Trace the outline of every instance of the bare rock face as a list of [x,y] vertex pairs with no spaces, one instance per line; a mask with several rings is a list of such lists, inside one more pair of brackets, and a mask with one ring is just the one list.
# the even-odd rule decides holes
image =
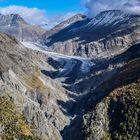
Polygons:
[[14,14],[8,15],[4,15],[0,14],[0,31],[8,34],[15,37],[16,38],[21,41],[28,41],[35,42],[39,42],[40,38],[45,32],[45,30],[37,26],[30,25],[24,21],[24,19],[18,15]]
[[108,131],[109,123],[108,125],[109,121],[107,117],[108,114],[106,113],[108,112],[107,107],[104,103],[99,103],[96,107],[95,111],[91,112],[87,114],[83,117],[84,121],[84,126],[83,128],[85,132],[85,138],[89,140],[94,140],[92,139],[96,140],[105,139],[109,138],[109,133],[107,133]]
[[139,32],[140,28],[139,27],[140,20],[140,16],[134,15],[130,15],[116,10],[108,11],[102,12],[98,15],[92,19],[88,19],[86,18],[71,25],[66,28],[63,29],[56,34],[54,34],[46,39],[46,44],[50,50],[64,54],[71,55],[94,58],[101,57],[111,57],[124,51],[131,45],[137,43],[135,42],[139,42],[140,37]]

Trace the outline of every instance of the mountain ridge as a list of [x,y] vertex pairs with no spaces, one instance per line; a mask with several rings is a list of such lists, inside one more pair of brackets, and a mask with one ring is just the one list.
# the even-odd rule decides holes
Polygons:
[[48,38],[54,34],[58,33],[58,32],[72,24],[78,21],[84,20],[86,17],[85,15],[81,14],[77,14],[75,15],[64,21],[63,21],[51,29],[47,31],[46,32],[43,36],[43,39],[42,42],[44,43],[44,41],[43,40],[44,40]]
[[[118,46],[118,51],[122,50],[124,45],[127,46],[127,42],[128,40],[128,44],[136,42],[140,39],[131,36],[139,36],[137,35],[139,32],[139,28],[140,16],[130,15],[125,14],[127,13],[123,13],[120,11],[116,11],[115,9],[111,15],[109,14],[113,11],[106,11],[101,13],[94,18],[89,20],[82,21],[74,24],[65,29],[64,29],[48,38],[46,44],[48,48],[49,49],[53,51],[69,55],[78,55],[84,57],[92,57],[90,58],[97,57],[101,57],[97,55],[100,55],[105,56],[103,49],[104,50],[105,48],[105,52],[111,53],[115,48],[112,46],[114,45]],[[116,17],[113,16],[113,21],[109,23],[108,23],[115,13]],[[107,18],[108,20],[105,19]]]

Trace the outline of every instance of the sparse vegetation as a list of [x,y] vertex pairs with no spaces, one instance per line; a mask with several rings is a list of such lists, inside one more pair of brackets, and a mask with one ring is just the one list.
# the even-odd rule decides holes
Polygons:
[[40,72],[37,68],[36,70],[30,77],[26,78],[25,83],[27,83],[27,85],[29,89],[30,90],[34,90],[35,89],[43,93],[49,90],[44,84],[42,80],[40,78]]
[[106,98],[106,103],[109,104],[108,113],[109,119],[109,123],[110,133],[113,140],[132,140],[139,139],[140,137],[140,81],[136,81],[138,82],[133,83],[115,90],[112,93],[109,98]]
[[29,124],[28,124],[23,116],[17,112],[16,112],[14,103],[11,101],[10,101],[4,97],[0,97],[0,138],[3,140],[12,140],[16,139],[25,140],[39,140],[35,134],[31,129]]
[[28,91],[33,91],[33,92],[35,91],[38,95],[38,102],[40,105],[40,106],[44,103],[45,105],[50,97],[51,90],[48,86],[44,84],[40,77],[40,71],[38,70],[36,70],[30,77],[26,78],[25,83],[27,84],[26,87],[30,90]]

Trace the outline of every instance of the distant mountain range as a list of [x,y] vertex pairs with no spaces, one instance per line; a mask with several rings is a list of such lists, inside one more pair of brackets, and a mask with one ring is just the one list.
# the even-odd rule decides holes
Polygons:
[[138,42],[139,42],[140,36],[139,38],[140,29],[139,25],[140,21],[140,16],[134,15],[129,15],[120,11],[116,10],[112,10],[114,11],[108,11],[102,12],[92,19],[88,19],[86,18],[80,21],[78,21],[74,23],[66,28],[64,28],[59,32],[48,37],[46,40],[45,44],[51,49],[56,52],[57,52],[69,55],[78,55],[78,56],[94,58],[101,57],[105,57],[113,55],[115,53],[125,50],[130,44],[134,44]]
[[7,33],[17,38],[18,40],[26,42],[37,42],[42,44],[51,51],[60,53],[68,55],[80,56],[85,57],[95,58],[102,57],[110,57],[116,53],[120,53],[126,49],[131,45],[139,42],[140,37],[139,36],[140,31],[139,24],[140,20],[140,16],[136,15],[130,15],[118,10],[112,10],[110,11],[106,11],[102,12],[92,19],[88,19],[85,15],[78,14],[67,20],[59,24],[50,30],[46,31],[40,27],[34,26],[28,24],[18,15],[0,15],[0,31]]

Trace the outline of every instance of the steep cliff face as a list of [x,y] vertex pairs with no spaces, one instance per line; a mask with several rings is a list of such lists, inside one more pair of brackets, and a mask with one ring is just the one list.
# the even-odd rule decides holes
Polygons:
[[139,30],[140,16],[134,15],[129,15],[124,13],[120,11],[115,10],[113,11],[106,11],[101,13],[92,19],[84,19],[80,21],[76,22],[70,26],[51,36],[47,39],[46,44],[49,48],[50,50],[61,53],[69,55],[78,55],[78,56],[94,58],[101,57],[110,57],[118,53],[118,54],[122,52],[127,48],[133,44],[139,41]]
[[84,116],[84,125],[83,129],[85,133],[85,139],[91,140],[94,139],[111,139],[115,140],[128,139],[139,139],[140,135],[139,131],[140,131],[139,125],[140,115],[139,116],[140,110],[139,111],[140,106],[139,101],[140,103],[139,94],[140,94],[139,90],[140,86],[139,84],[139,80],[136,80],[136,81],[120,87],[111,92],[108,96],[102,99],[102,101],[97,104],[95,108],[95,111],[89,113]]
[[45,32],[45,30],[37,26],[30,25],[24,21],[24,19],[18,15],[14,14],[8,15],[4,15],[0,14],[0,31],[8,34],[15,37],[19,40],[24,41],[28,41],[39,42],[39,41],[41,37]]

